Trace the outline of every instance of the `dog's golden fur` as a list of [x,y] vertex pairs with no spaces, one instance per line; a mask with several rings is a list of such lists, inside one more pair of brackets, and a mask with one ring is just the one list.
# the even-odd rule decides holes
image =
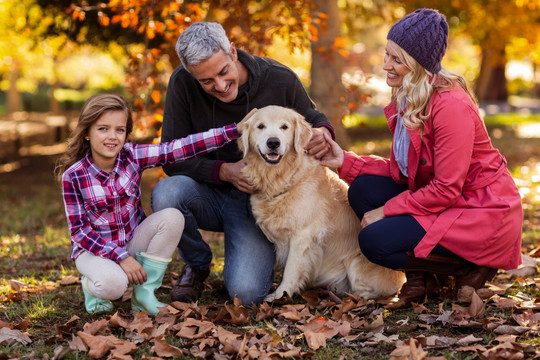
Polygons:
[[359,220],[348,204],[347,195],[348,186],[332,171],[322,166],[312,157],[306,154],[304,148],[311,138],[311,128],[301,115],[291,109],[275,106],[269,106],[261,109],[239,127],[242,133],[239,144],[248,163],[242,171],[257,190],[251,197],[251,204],[256,221],[269,240],[275,244],[277,264],[283,268],[283,278],[275,292],[267,296],[265,300],[271,301],[282,297],[285,292],[291,296],[308,287],[328,287],[341,294],[349,292],[368,299],[394,295],[404,282],[404,274],[371,263],[362,255],[356,239],[361,228]]

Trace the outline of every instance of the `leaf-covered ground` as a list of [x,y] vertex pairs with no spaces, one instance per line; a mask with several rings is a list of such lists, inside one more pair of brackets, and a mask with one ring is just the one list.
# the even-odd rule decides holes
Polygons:
[[[513,129],[490,129],[494,143],[505,156],[522,194],[524,211],[523,246],[524,264],[516,271],[500,271],[487,287],[476,292],[469,288],[459,293],[456,301],[434,297],[409,309],[390,311],[384,309],[385,300],[368,301],[352,296],[338,297],[327,289],[310,289],[300,296],[258,306],[244,306],[227,298],[220,275],[223,263],[221,234],[205,233],[205,237],[214,250],[215,260],[204,295],[197,304],[172,303],[154,318],[130,310],[129,292],[115,303],[117,309],[111,314],[91,316],[85,312],[79,276],[69,256],[70,247],[60,193],[51,173],[56,156],[33,156],[15,160],[10,166],[18,170],[11,171],[3,164],[0,173],[0,359],[81,359],[92,358],[125,359],[211,358],[222,359],[277,358],[354,359],[539,359],[540,291],[539,259],[540,169],[539,158],[540,140],[536,138],[516,138]],[[376,153],[384,156],[388,152],[389,140],[386,132],[362,131],[352,135],[359,140],[352,149],[360,153]],[[168,302],[168,291],[177,278],[182,263],[175,258],[161,289],[157,293],[161,301]],[[145,204],[149,204],[149,191],[159,171],[151,170],[144,177]]]

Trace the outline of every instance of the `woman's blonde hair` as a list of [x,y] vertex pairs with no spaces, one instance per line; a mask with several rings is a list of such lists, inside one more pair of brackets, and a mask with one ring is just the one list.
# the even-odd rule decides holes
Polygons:
[[392,88],[392,101],[400,108],[401,104],[406,103],[406,108],[402,117],[404,125],[411,129],[418,129],[423,128],[424,122],[430,115],[431,109],[427,109],[434,90],[449,88],[456,84],[463,88],[473,101],[477,104],[476,98],[469,86],[465,78],[459,74],[453,73],[443,68],[436,74],[434,75],[423,67],[411,56],[394,42],[389,40],[386,47],[396,53],[400,61],[411,71],[404,76],[402,86],[398,88]]
[[99,94],[91,97],[86,101],[81,110],[76,128],[74,129],[67,142],[67,148],[64,154],[58,159],[55,169],[55,174],[59,180],[62,175],[67,169],[86,155],[90,148],[90,143],[84,138],[88,135],[89,129],[103,114],[110,111],[123,111],[127,117],[126,130],[126,140],[133,128],[133,122],[131,110],[126,100],[121,96],[113,94]]

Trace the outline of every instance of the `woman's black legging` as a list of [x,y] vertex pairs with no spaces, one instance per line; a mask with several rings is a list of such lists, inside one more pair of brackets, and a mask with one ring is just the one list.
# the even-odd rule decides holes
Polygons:
[[[410,215],[400,215],[387,217],[362,229],[358,237],[359,245],[363,254],[373,263],[392,269],[403,269],[407,256],[406,252],[414,249],[426,233],[420,224]],[[394,182],[392,178],[372,175],[365,175],[356,178],[350,186],[348,193],[349,204],[361,220],[367,211],[382,207],[388,200],[408,189],[407,185],[398,184]],[[440,245],[436,245],[432,252],[437,254],[455,257],[455,255]]]

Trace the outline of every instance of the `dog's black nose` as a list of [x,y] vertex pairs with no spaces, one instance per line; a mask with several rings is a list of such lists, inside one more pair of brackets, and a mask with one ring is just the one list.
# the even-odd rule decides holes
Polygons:
[[279,139],[275,137],[272,137],[268,139],[266,143],[268,148],[274,150],[278,148],[279,148],[280,144],[280,140]]

